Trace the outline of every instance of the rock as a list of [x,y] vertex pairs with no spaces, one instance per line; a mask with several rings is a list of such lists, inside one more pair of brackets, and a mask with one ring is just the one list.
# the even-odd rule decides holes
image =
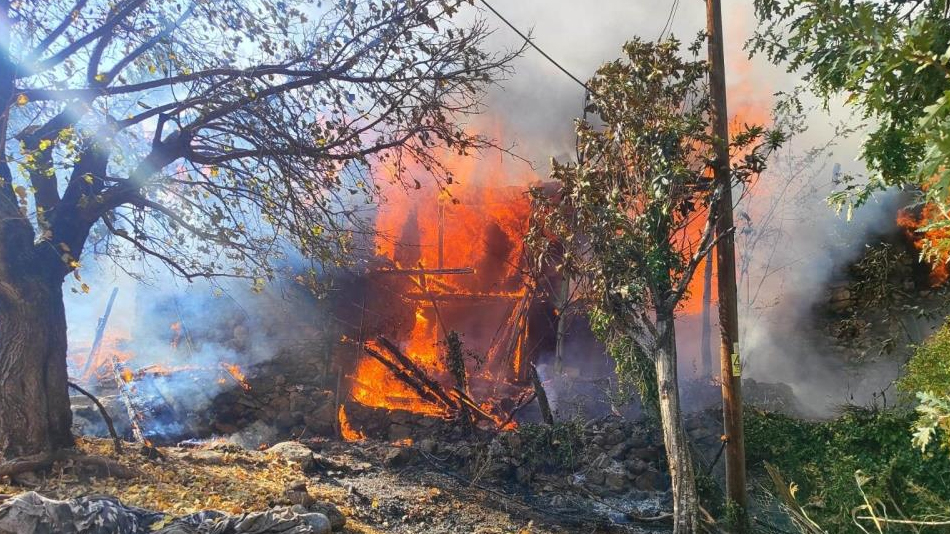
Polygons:
[[304,415],[304,424],[313,432],[320,435],[328,435],[333,434],[337,416],[333,406],[330,402],[315,410]]
[[628,448],[643,448],[649,445],[649,438],[647,435],[640,433],[634,433],[627,438],[626,443],[628,444]]
[[624,464],[625,468],[630,474],[635,476],[641,474],[649,469],[649,464],[643,460],[639,458],[634,458],[627,460]]
[[412,437],[412,428],[409,426],[401,424],[392,424],[389,428],[388,434],[389,440],[394,441],[400,441]]
[[387,467],[396,468],[408,465],[413,460],[412,449],[405,447],[392,447],[385,455],[383,462]]
[[297,516],[311,528],[314,534],[326,534],[332,531],[332,526],[329,518],[325,515],[318,512],[312,512]]
[[516,469],[515,474],[516,480],[520,483],[524,485],[529,485],[533,477],[533,471],[525,466],[521,466]]
[[309,506],[310,511],[321,513],[329,519],[333,531],[339,531],[345,526],[346,518],[339,510],[336,506],[331,503],[324,501],[317,501]]
[[434,439],[429,438],[425,438],[417,442],[417,448],[421,451],[427,454],[435,454],[437,450],[437,444]]
[[608,451],[607,455],[611,458],[615,460],[619,460],[623,459],[629,447],[626,442],[621,442],[614,446]]
[[287,430],[296,424],[301,414],[281,410],[277,415],[274,422],[278,429]]
[[599,486],[604,484],[606,476],[606,473],[601,469],[591,469],[586,475],[586,480],[589,484]]
[[613,491],[618,492],[624,490],[627,485],[626,473],[619,470],[611,470],[606,473],[604,484],[607,488]]
[[304,472],[311,470],[314,465],[313,453],[308,447],[298,442],[289,441],[276,444],[265,451],[268,453],[277,455],[287,460],[298,464]]
[[284,497],[293,505],[299,505],[305,507],[309,507],[315,503],[315,499],[309,494],[304,484],[303,490],[289,488],[285,490]]
[[625,438],[625,434],[622,429],[618,428],[609,432],[605,437],[603,443],[606,449],[614,446],[623,442]]
[[834,290],[832,292],[829,299],[829,307],[833,312],[838,313],[845,311],[852,306],[853,302],[850,290],[846,287],[842,287]]
[[631,449],[628,454],[627,458],[638,458],[648,462],[655,462],[659,460],[660,456],[659,448],[650,446],[648,447]]
[[634,481],[634,485],[637,489],[645,491],[664,491],[669,487],[669,483],[662,474],[657,471],[651,469],[639,475]]

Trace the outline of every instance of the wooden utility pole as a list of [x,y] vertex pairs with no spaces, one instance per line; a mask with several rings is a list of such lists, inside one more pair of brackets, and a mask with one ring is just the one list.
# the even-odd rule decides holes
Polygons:
[[725,445],[726,493],[729,500],[744,512],[747,504],[741,387],[741,365],[738,338],[738,317],[732,187],[730,172],[728,118],[727,110],[721,8],[720,0],[706,0],[707,12],[708,56],[710,69],[711,123],[716,140],[715,153],[714,180],[721,189],[721,195],[717,205],[717,244],[716,248],[720,335],[721,339],[720,350]]

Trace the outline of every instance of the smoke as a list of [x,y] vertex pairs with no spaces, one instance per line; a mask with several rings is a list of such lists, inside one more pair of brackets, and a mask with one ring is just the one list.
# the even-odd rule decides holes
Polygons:
[[[860,374],[830,354],[813,320],[815,306],[827,300],[827,284],[877,236],[894,230],[896,194],[884,194],[856,212],[850,222],[830,208],[826,199],[840,173],[859,175],[865,170],[858,157],[859,137],[840,135],[840,125],[855,126],[841,102],[830,102],[827,107],[806,97],[804,103],[811,111],[805,119],[805,131],[797,135],[771,163],[770,171],[736,211],[749,219],[741,224],[748,235],[738,237],[739,254],[747,254],[741,281],[742,352],[745,360],[744,376],[763,382],[788,384],[803,407],[815,414],[825,414],[831,406],[850,401],[863,402],[888,385],[897,373],[897,364],[886,360],[863,367]],[[660,35],[673,3],[651,4],[613,0],[588,3],[554,0],[545,3],[519,2],[494,6],[519,29],[532,31],[532,40],[582,81],[590,77],[599,65],[619,57],[623,43],[637,36],[651,41]],[[502,139],[530,161],[541,177],[547,173],[549,158],[571,159],[574,153],[573,120],[582,115],[584,90],[533,49],[515,62],[515,74],[488,97],[487,107],[494,131],[502,130]],[[750,59],[743,48],[756,23],[747,3],[729,0],[723,4],[729,112],[734,124],[769,124],[777,91],[791,91],[800,78],[757,57]],[[686,380],[700,379],[700,322],[698,314],[680,316],[677,326],[681,376]],[[677,6],[668,34],[688,43],[705,27],[705,10]],[[519,45],[518,37],[487,11],[484,15],[499,25],[493,42],[508,47]],[[578,350],[597,351],[600,345],[591,343]],[[762,235],[754,249],[750,237]]]
[[[258,292],[246,281],[202,281],[187,283],[164,271],[156,270],[144,278],[130,276],[106,258],[86,258],[79,277],[89,288],[88,293],[81,291],[78,281],[66,283],[65,296],[69,342],[69,371],[72,379],[95,391],[102,385],[106,391],[113,390],[112,358],[119,359],[136,377],[138,400],[155,412],[148,422],[148,431],[154,436],[176,437],[194,435],[201,430],[189,426],[205,421],[207,412],[217,396],[225,392],[244,387],[235,372],[253,376],[253,368],[286,351],[317,345],[327,333],[328,314],[324,306],[302,287],[290,281],[278,280]],[[90,373],[82,375],[96,332],[97,322],[103,314],[113,287],[119,290],[104,332],[104,340]],[[175,415],[163,417],[162,412],[170,410]]]
[[[743,318],[742,350],[746,360],[746,376],[766,382],[788,382],[799,399],[818,411],[829,404],[846,400],[849,387],[870,393],[894,373],[890,368],[872,374],[875,383],[850,382],[841,365],[828,358],[821,342],[807,332],[812,307],[826,297],[824,288],[839,267],[855,257],[871,234],[887,230],[893,221],[892,198],[886,197],[857,213],[851,224],[838,217],[826,204],[825,197],[832,187],[832,162],[839,163],[847,174],[864,170],[857,160],[857,138],[838,139],[835,146],[810,155],[810,147],[823,146],[834,136],[834,124],[843,118],[840,110],[827,114],[817,111],[809,117],[808,130],[797,138],[741,209],[750,215],[753,232],[767,226],[761,208],[781,199],[782,205],[769,224],[780,229],[756,251],[748,265],[747,284],[763,281],[753,303],[747,290]],[[159,269],[143,284],[106,262],[85,261],[81,275],[92,291],[84,294],[78,281],[66,283],[66,303],[73,369],[84,360],[112,287],[120,289],[106,333],[122,341],[111,347],[129,352],[134,367],[156,364],[216,367],[223,362],[246,366],[268,360],[285,344],[309,340],[328,319],[326,312],[289,285],[273,285],[259,295],[243,284],[185,283]],[[468,178],[492,185],[512,176],[524,185],[547,174],[549,157],[570,158],[574,152],[573,120],[581,115],[585,90],[532,49],[513,64],[514,74],[492,90],[485,101],[485,115],[473,118],[469,128],[493,135],[525,160],[501,157],[502,172],[484,172]],[[516,27],[532,31],[533,40],[579,79],[587,80],[601,63],[618,58],[623,43],[635,36],[656,40],[669,16],[672,2],[653,4],[623,0],[576,1],[496,2],[496,6]],[[795,86],[797,78],[759,59],[748,60],[742,48],[754,24],[748,3],[728,0],[724,3],[727,73],[730,113],[742,122],[767,122],[774,92]],[[678,335],[683,376],[696,376],[699,329],[696,316],[681,317]],[[706,25],[703,9],[680,4],[672,20],[672,34],[688,42]],[[498,49],[520,46],[519,38],[489,12],[481,13],[498,28],[487,44]],[[599,345],[585,341],[572,345],[570,354],[599,363],[604,359]],[[211,395],[194,395],[188,384],[172,387],[176,396],[200,409]],[[214,382],[208,390],[238,386]],[[180,335],[171,327],[180,322]]]

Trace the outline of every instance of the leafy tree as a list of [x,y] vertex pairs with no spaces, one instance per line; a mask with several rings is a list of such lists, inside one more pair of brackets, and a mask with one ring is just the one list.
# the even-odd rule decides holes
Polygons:
[[385,166],[387,176],[401,177],[404,163],[412,162],[447,180],[431,151],[438,146],[462,153],[488,146],[489,140],[468,134],[455,121],[462,114],[476,112],[484,87],[506,72],[511,53],[489,54],[481,49],[488,30],[480,20],[461,27],[452,21],[460,0],[370,0],[335,2],[329,7],[288,0],[20,0],[0,2],[0,148],[0,408],[0,455],[8,457],[40,453],[71,444],[66,358],[66,327],[61,288],[66,276],[75,272],[88,249],[116,258],[158,261],[185,278],[220,276],[247,278],[259,285],[274,273],[273,261],[289,243],[317,261],[334,262],[349,250],[359,200],[375,198],[374,169]]
[[897,383],[899,390],[906,394],[915,396],[919,402],[917,407],[918,417],[914,426],[914,444],[924,450],[939,436],[938,442],[945,450],[950,451],[950,357],[950,323],[946,323],[915,350],[913,356],[909,359],[904,368],[905,374]]
[[[673,489],[675,532],[696,532],[698,503],[693,468],[679,402],[674,321],[677,308],[700,261],[714,245],[715,216],[709,208],[720,195],[710,180],[713,142],[708,121],[707,65],[704,61],[683,59],[677,39],[652,44],[636,39],[624,45],[624,58],[603,65],[590,82],[592,109],[600,123],[576,122],[579,150],[578,163],[552,162],[556,191],[533,190],[534,206],[529,244],[540,262],[552,262],[577,284],[589,308],[595,328],[618,359],[618,370],[630,369],[643,380],[642,389],[656,395]],[[755,126],[736,135],[731,147],[746,154],[731,168],[737,181],[745,181],[761,170],[769,147],[780,139]],[[699,38],[688,50],[695,55],[702,42]]]
[[[806,85],[827,102],[833,97],[846,96],[846,103],[866,121],[869,132],[863,144],[862,156],[870,172],[866,183],[846,176],[843,189],[831,197],[838,206],[863,204],[875,192],[891,186],[910,186],[925,190],[922,198],[938,208],[929,219],[928,228],[949,228],[948,197],[950,193],[950,39],[950,4],[945,0],[923,0],[911,2],[863,0],[755,0],[756,12],[762,24],[749,44],[751,52],[763,53],[776,64],[786,64],[790,72],[801,72]],[[941,239],[928,245],[923,254],[931,259],[945,258],[950,242]]]

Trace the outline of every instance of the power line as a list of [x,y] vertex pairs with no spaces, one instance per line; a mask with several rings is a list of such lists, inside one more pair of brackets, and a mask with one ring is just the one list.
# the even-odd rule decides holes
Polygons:
[[666,22],[657,40],[659,42],[663,40],[664,36],[668,31],[672,31],[672,24],[675,17],[679,2],[679,0],[673,0],[669,14]]
[[537,45],[526,35],[510,22],[485,0],[480,1],[496,16],[523,39],[528,44],[538,52],[551,63],[575,82],[592,94],[597,94],[589,88],[588,85],[575,76],[555,60]]

